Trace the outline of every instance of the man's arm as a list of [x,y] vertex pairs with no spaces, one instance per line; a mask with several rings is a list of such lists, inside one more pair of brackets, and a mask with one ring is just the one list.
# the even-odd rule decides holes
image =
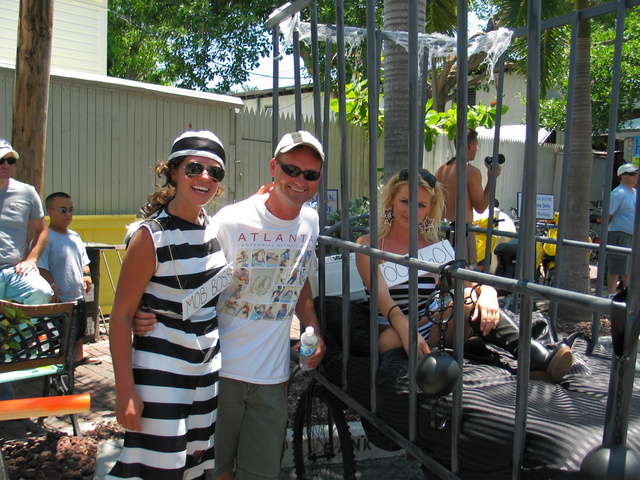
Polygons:
[[[467,183],[469,199],[472,207],[477,213],[482,213],[488,208],[491,195],[491,180],[493,172],[492,167],[488,167],[488,179],[484,188],[481,187],[482,177],[480,170],[476,166],[469,165],[467,172]],[[497,175],[498,177],[501,172],[501,166],[498,166]]]
[[325,345],[321,333],[319,324],[313,303],[313,299],[311,287],[308,278],[301,290],[300,295],[295,310],[301,322],[304,327],[310,326],[314,327],[315,332],[318,339],[318,346],[316,351],[307,361],[307,365],[311,368],[317,368],[323,358],[325,351]]
[[20,262],[15,266],[15,270],[18,275],[26,274],[32,271],[38,271],[37,262],[44,249],[46,246],[48,239],[48,231],[44,217],[30,221],[29,224],[34,232],[34,237],[31,243],[32,246],[25,259]]

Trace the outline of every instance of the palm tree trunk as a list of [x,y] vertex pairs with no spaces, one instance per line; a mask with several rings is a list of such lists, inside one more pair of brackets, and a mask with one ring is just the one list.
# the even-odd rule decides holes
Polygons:
[[[575,81],[572,134],[570,141],[569,175],[567,181],[567,202],[565,224],[565,238],[586,241],[588,237],[588,219],[592,166],[592,127],[590,81],[590,19],[580,20],[576,58],[576,74]],[[588,294],[590,290],[588,255],[587,250],[565,247],[559,281],[560,288]],[[558,317],[568,321],[587,321],[592,317],[589,311],[565,305],[558,305]],[[575,9],[585,9],[588,5],[588,0],[575,0]]]
[[[384,161],[385,167],[384,182],[388,181],[390,177],[401,169],[408,166],[409,156],[409,102],[419,102],[419,98],[411,99],[409,95],[409,57],[406,49],[392,42],[385,42],[384,52],[385,64],[385,102]],[[384,0],[384,29],[391,31],[409,31],[408,0]],[[426,17],[426,0],[419,0],[418,4],[419,16],[418,23],[423,33]]]

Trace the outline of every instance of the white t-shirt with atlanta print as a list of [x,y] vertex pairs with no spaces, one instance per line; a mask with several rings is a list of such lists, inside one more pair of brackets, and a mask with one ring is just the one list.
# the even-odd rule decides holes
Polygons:
[[228,261],[234,264],[233,283],[221,294],[217,307],[222,354],[221,376],[256,384],[277,384],[285,381],[289,378],[290,352],[290,329],[291,321],[300,292],[309,275],[313,275],[318,270],[315,249],[319,228],[317,211],[305,206],[295,220],[282,220],[271,214],[264,204],[265,197],[256,195],[236,204],[226,206],[211,219],[216,229],[215,234],[222,246]]

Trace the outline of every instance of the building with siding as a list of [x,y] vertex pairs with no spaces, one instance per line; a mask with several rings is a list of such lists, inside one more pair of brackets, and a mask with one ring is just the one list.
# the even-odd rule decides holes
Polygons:
[[[107,55],[107,32],[108,0],[54,0],[54,18],[52,50],[52,68],[62,69],[72,71],[106,75]],[[0,0],[0,61],[15,62],[17,43],[20,0]]]

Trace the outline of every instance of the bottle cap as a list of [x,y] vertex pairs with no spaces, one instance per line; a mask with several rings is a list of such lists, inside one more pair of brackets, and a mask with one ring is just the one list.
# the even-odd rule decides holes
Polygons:
[[308,336],[310,336],[314,335],[314,327],[312,326],[307,326],[305,330],[305,334]]

